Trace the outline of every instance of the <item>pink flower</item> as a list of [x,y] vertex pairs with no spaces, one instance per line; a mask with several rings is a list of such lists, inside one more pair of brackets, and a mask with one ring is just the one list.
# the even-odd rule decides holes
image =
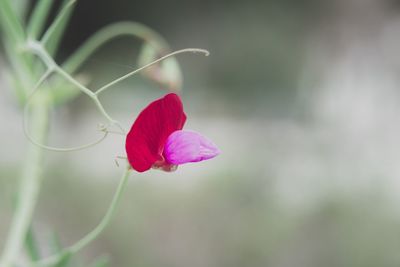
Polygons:
[[147,106],[138,116],[127,136],[125,144],[128,160],[132,167],[139,172],[143,172],[152,168],[156,168],[168,171],[173,171],[179,165],[190,162],[198,162],[204,160],[210,159],[218,155],[220,151],[212,142],[198,133],[191,131],[183,131],[182,129],[186,119],[183,109],[182,103],[178,95],[171,93],[160,99],[154,101]]
[[205,160],[210,159],[220,154],[220,151],[213,142],[196,132],[192,131],[177,130],[170,135],[167,140],[164,149],[164,154],[168,162],[173,164],[178,165],[190,162],[197,162]]

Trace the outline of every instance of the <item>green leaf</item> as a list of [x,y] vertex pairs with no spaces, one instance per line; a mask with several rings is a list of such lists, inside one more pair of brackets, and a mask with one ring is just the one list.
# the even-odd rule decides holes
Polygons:
[[8,0],[0,0],[0,25],[10,41],[11,39],[13,44],[20,44],[24,41],[25,37],[25,33],[21,22],[13,9],[13,8]]
[[63,250],[60,240],[57,234],[53,231],[50,237],[49,243],[49,247],[52,253],[55,254],[59,253],[60,252]]
[[29,7],[29,5],[28,0],[13,0],[12,3],[13,6],[16,13],[21,20],[21,22],[23,18],[25,18],[27,11]]
[[30,38],[36,39],[43,30],[47,17],[53,2],[52,0],[39,0],[36,4],[33,11],[28,24],[28,34]]
[[56,267],[65,267],[69,266],[70,261],[72,257],[72,254],[68,252],[65,252],[61,257],[58,262],[53,266]]
[[27,253],[32,261],[38,261],[40,258],[39,246],[34,235],[33,229],[31,225],[28,230],[27,235],[25,241],[25,249]]
[[46,36],[47,32],[45,34],[42,41],[46,44],[46,49],[50,55],[55,55],[59,48],[59,44],[61,40],[64,35],[65,31],[72,14],[76,1],[72,0],[64,0],[61,8],[59,13],[52,24],[49,28],[50,33],[49,36]]
[[108,256],[104,255],[95,260],[96,261],[88,266],[90,267],[105,267],[109,266],[110,260]]
[[54,231],[51,235],[50,241],[49,242],[49,246],[52,254],[57,254],[62,253],[61,257],[58,260],[53,266],[54,267],[67,267],[71,259],[72,255],[69,251],[63,252],[63,248],[61,244],[60,240],[58,236]]

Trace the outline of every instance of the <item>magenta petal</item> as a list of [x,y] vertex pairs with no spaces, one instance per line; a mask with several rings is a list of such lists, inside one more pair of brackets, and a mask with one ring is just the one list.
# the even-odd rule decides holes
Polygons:
[[170,135],[167,139],[164,149],[164,155],[168,162],[173,164],[178,165],[190,162],[197,162],[205,160],[210,159],[220,154],[220,151],[213,142],[196,132],[192,131],[181,130],[177,130]]
[[163,166],[164,160],[162,156],[163,150],[166,140],[174,131],[182,129],[186,119],[186,116],[183,110],[183,106],[180,98],[177,94],[170,93],[163,97],[150,103],[139,115],[133,124],[126,138],[126,144],[125,144],[128,160],[131,165],[136,171],[141,172],[147,171],[154,165],[159,168],[164,169],[171,166]]

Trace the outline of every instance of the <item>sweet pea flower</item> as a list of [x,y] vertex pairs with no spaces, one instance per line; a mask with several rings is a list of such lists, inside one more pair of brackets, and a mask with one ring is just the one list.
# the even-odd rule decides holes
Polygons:
[[180,98],[177,94],[171,93],[161,98],[156,100],[151,103],[141,112],[128,133],[125,146],[129,163],[135,171],[142,172],[146,171],[151,168],[160,169],[166,171],[173,171],[179,165],[191,162],[197,162],[213,158],[218,155],[220,151],[213,142],[208,139],[197,132],[182,130],[186,120],[186,116],[183,110],[183,105]]

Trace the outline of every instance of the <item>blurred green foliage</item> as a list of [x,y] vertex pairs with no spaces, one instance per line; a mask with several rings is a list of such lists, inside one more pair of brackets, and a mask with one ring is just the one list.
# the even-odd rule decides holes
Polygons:
[[[350,197],[345,197],[340,194],[326,194],[313,208],[294,210],[290,207],[282,204],[276,196],[273,178],[261,178],[243,173],[222,171],[206,178],[205,182],[188,190],[172,186],[161,186],[137,176],[132,179],[126,195],[115,220],[94,246],[86,251],[84,259],[91,262],[93,255],[105,254],[110,256],[112,266],[225,266],[294,266],[298,267],[323,266],[335,267],[344,266],[360,267],[371,266],[398,266],[400,262],[398,251],[400,244],[400,218],[390,207],[386,198],[373,191],[357,193]],[[46,236],[51,230],[69,235],[62,234],[62,243],[72,242],[93,225],[99,219],[111,197],[113,189],[106,177],[97,177],[95,181],[82,183],[82,173],[70,172],[67,177],[61,170],[53,170],[48,175],[53,178],[46,183],[35,225]],[[0,184],[8,180],[1,175]]]

